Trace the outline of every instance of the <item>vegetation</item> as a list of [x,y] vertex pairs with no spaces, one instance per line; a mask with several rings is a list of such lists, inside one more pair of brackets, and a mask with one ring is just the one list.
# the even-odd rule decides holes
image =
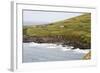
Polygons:
[[58,36],[63,37],[65,42],[67,41],[71,41],[72,43],[76,43],[76,44],[72,46],[75,46],[78,42],[79,44],[77,45],[82,44],[81,46],[83,46],[80,48],[91,48],[90,45],[91,47],[90,43],[91,45],[91,14],[89,13],[85,13],[85,14],[75,17],[65,20],[57,22],[54,22],[47,25],[39,25],[27,26],[29,27],[25,26],[23,28],[23,35],[29,37],[35,37],[33,36],[38,37],[53,37]]

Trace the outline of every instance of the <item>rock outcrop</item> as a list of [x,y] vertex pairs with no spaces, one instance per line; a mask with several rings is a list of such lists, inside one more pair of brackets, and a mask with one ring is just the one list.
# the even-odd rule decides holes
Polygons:
[[88,51],[90,52],[86,54],[83,58],[84,60],[88,60],[91,59],[91,51]]

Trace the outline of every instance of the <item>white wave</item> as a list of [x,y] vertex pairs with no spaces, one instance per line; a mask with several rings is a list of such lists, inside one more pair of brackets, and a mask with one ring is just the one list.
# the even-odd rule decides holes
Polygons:
[[35,46],[39,46],[39,44],[37,43],[32,42],[30,43],[29,44],[30,47]]
[[87,53],[91,50],[88,49],[84,50],[78,48],[74,50],[72,50],[80,53]]
[[71,50],[79,53],[87,53],[91,50],[88,49],[84,50],[77,48],[73,50],[71,49],[75,47],[71,46],[64,46],[64,47],[61,45],[54,44],[50,43],[37,43],[31,42],[30,44],[29,42],[29,47],[35,47],[33,46],[42,47],[53,49],[55,49],[53,48],[63,51],[67,51]]
[[57,47],[51,46],[46,47],[49,48],[55,48]]
[[43,43],[37,43],[31,42],[30,44],[29,42],[29,47],[37,46],[49,48],[56,48],[56,44]]
[[63,47],[64,46],[60,45],[56,47],[60,48],[61,51],[67,51],[71,50],[71,47],[67,46]]
[[64,47],[60,50],[64,51],[68,51],[72,49],[69,49],[65,47]]
[[47,44],[49,45],[45,48],[59,48],[60,46],[61,45],[51,44]]

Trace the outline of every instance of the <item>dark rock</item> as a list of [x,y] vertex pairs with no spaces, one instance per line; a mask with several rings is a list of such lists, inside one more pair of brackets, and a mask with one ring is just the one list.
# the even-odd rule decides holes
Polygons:
[[73,49],[79,48],[82,49],[90,49],[91,47],[91,45],[90,44],[86,44],[79,41],[65,40],[63,36],[50,36],[46,37],[45,35],[45,37],[41,36],[36,37],[38,36],[29,36],[31,37],[27,36],[23,36],[23,42],[30,42],[43,43],[55,43],[59,44],[57,45],[62,44],[63,47],[67,46],[65,45],[73,46],[72,50]]

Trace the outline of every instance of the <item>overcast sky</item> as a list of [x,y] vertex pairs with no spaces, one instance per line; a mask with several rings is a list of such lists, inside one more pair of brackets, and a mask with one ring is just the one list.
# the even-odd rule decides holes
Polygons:
[[30,11],[26,10],[28,11],[23,11],[23,25],[33,25],[31,24],[37,25],[49,23],[59,21],[66,19],[67,19],[77,16],[84,14],[82,13],[78,13],[64,12],[54,12],[40,11]]

